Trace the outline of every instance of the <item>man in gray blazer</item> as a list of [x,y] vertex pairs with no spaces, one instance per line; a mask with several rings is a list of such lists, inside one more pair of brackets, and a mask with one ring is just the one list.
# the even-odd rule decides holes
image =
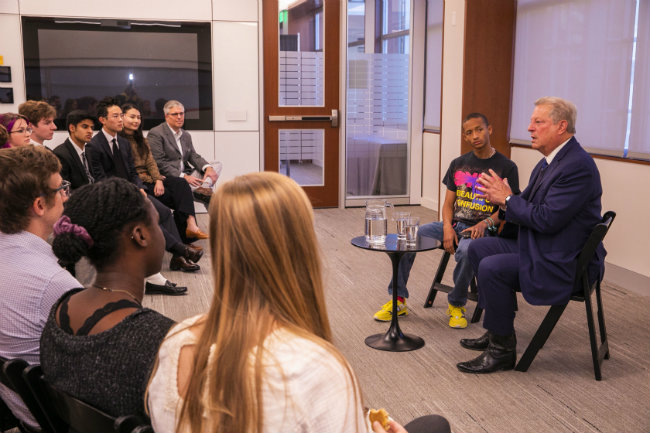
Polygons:
[[182,128],[185,118],[185,108],[178,100],[170,100],[164,106],[165,122],[151,129],[147,137],[153,156],[161,173],[166,176],[183,177],[193,189],[195,198],[207,204],[212,192],[211,188],[217,181],[219,174],[216,169],[195,151],[190,134]]

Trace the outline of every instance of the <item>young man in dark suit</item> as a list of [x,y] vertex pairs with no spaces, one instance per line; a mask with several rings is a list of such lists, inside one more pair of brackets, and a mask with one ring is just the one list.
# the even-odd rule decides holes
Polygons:
[[[570,102],[553,96],[537,99],[528,129],[531,135],[532,148],[537,149],[544,156],[533,170],[527,187],[520,195],[514,195],[508,183],[491,170],[478,179],[482,185],[479,189],[490,202],[499,205],[506,221],[519,225],[518,239],[484,238],[475,240],[469,247],[469,257],[478,279],[478,288],[485,310],[483,326],[487,331],[481,338],[461,340],[461,345],[466,348],[484,352],[472,361],[457,363],[459,371],[470,373],[487,373],[514,368],[516,359],[516,341],[514,327],[516,303],[515,290],[521,290],[524,299],[532,305],[560,305],[568,302],[575,288],[575,276],[578,256],[595,225],[601,221],[601,202],[602,188],[598,169],[591,156],[583,149],[575,138],[576,106]],[[589,267],[589,277],[592,282],[603,277],[605,250],[601,242]]]
[[59,159],[62,165],[61,176],[70,182],[72,191],[95,180],[90,173],[90,172],[85,150],[86,143],[90,141],[92,137],[95,118],[88,113],[82,110],[74,110],[67,115],[66,120],[66,126],[70,137],[54,149],[54,153]]
[[[96,181],[114,176],[123,178],[133,183],[144,192],[144,186],[135,169],[131,152],[130,145],[126,139],[117,134],[123,127],[123,114],[121,108],[113,98],[106,98],[97,105],[97,116],[102,126],[101,130],[96,134],[86,146],[86,150],[91,174]],[[170,269],[188,272],[199,270],[200,266],[195,263],[203,256],[203,249],[190,245],[186,245],[182,242],[170,210],[153,196],[149,196],[160,216],[160,224],[166,243],[166,250],[172,252],[173,256],[170,263]]]

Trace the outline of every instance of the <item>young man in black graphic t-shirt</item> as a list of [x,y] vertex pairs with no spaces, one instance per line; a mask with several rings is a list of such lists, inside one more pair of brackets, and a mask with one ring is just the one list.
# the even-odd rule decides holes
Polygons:
[[[477,180],[480,174],[492,169],[503,178],[507,178],[512,190],[519,192],[518,181],[518,172],[515,163],[495,150],[490,143],[490,136],[492,129],[486,117],[479,113],[471,113],[464,119],[462,132],[464,140],[472,146],[473,150],[455,159],[451,163],[443,180],[447,190],[442,211],[442,221],[429,223],[420,227],[419,234],[441,240],[445,250],[454,254],[457,263],[453,274],[454,288],[448,295],[448,305],[449,326],[453,328],[464,328],[468,325],[464,314],[468,291],[468,287],[474,273],[466,256],[467,248],[472,239],[476,239],[496,230],[498,226],[498,207],[482,198],[477,197]],[[409,296],[406,284],[416,254],[405,254],[400,262],[397,285],[398,295],[398,315],[409,314],[404,300]],[[388,301],[373,317],[380,321],[390,321],[392,313],[392,301]],[[392,294],[392,280],[387,291]]]

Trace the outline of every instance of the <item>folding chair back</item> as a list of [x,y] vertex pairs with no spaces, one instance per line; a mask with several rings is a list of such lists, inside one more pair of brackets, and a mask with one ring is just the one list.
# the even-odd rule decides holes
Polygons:
[[[596,380],[602,380],[601,369],[602,360],[609,359],[609,352],[607,336],[605,325],[600,285],[600,278],[591,285],[589,281],[588,268],[598,246],[603,240],[615,218],[616,212],[609,211],[604,214],[601,223],[596,225],[578,257],[576,280],[583,292],[572,295],[570,300],[584,302],[585,304],[594,372]],[[516,370],[526,372],[537,353],[544,345],[549,336],[568,304],[551,306],[547,314],[517,365]],[[600,346],[597,342],[591,298],[592,292],[596,292],[597,311],[600,339]]]

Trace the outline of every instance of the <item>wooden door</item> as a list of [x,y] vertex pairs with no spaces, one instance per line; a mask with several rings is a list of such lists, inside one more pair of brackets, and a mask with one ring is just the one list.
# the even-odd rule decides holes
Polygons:
[[263,0],[264,54],[264,129],[264,170],[278,171],[293,178],[304,188],[314,207],[337,207],[339,199],[339,131],[338,125],[339,87],[340,0]]

